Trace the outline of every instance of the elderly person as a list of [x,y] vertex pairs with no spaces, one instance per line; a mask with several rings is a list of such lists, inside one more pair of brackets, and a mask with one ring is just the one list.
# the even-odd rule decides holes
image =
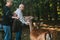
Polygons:
[[3,9],[3,19],[2,17],[3,21],[3,27],[5,34],[4,32],[5,35],[4,40],[12,40],[11,34],[11,30],[12,18],[12,13],[10,9],[10,8],[12,5],[12,0],[7,0],[6,4]]
[[[15,14],[14,16],[17,15],[16,17],[12,17],[12,18],[18,19],[22,23],[22,26],[23,24],[28,25],[29,22],[26,22],[23,16],[23,13],[22,12],[24,10],[24,5],[22,4],[19,5],[19,8],[14,12]],[[22,29],[20,25],[20,29],[19,28],[17,29],[18,31],[16,32],[16,40],[21,40],[21,33],[22,33]],[[19,30],[18,29],[19,29]]]

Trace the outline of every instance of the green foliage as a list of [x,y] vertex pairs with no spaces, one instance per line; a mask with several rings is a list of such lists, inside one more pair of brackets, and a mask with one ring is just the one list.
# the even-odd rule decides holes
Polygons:
[[1,4],[0,2],[0,17],[2,15],[2,11]]
[[[53,15],[54,13],[59,13],[57,11],[59,11],[60,13],[60,0],[13,0],[12,10],[13,12],[18,8],[19,4],[23,3],[25,6],[24,15],[30,15],[35,16],[42,17],[42,18],[49,15]],[[4,3],[1,2],[6,2],[6,0],[0,0],[1,1],[0,5],[2,6]],[[55,12],[54,11],[54,10],[58,10]],[[1,9],[1,8],[0,7],[0,9]]]

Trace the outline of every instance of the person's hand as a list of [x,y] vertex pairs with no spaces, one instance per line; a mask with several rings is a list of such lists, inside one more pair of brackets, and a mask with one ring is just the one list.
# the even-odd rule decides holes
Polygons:
[[11,17],[14,19],[20,19],[17,17]]
[[17,16],[16,19],[19,19]]
[[30,22],[26,22],[26,25],[29,25]]

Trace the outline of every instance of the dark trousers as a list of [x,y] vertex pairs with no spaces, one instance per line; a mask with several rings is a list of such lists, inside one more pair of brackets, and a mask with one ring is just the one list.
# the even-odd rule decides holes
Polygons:
[[22,29],[21,29],[17,32],[16,33],[16,40],[21,40]]

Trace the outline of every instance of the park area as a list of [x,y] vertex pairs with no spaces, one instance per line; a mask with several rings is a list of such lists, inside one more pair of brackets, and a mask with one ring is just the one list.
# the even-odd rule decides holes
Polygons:
[[[42,37],[42,39],[40,39],[41,40],[43,39],[44,40],[45,37],[45,40],[60,40],[60,0],[13,0],[13,4],[11,8],[11,10],[13,15],[13,12],[19,7],[19,4],[21,4],[21,3],[25,5],[25,9],[24,8],[23,15],[24,15],[24,17],[27,17],[28,18],[28,17],[33,17],[33,19],[30,20],[30,22],[32,22],[32,26],[31,27],[29,26],[28,27],[24,27],[22,28],[22,35],[21,35],[21,40],[31,40],[31,39],[34,40],[33,37],[35,37],[36,36],[36,38],[38,37],[38,38],[41,38],[41,36],[40,37],[38,37],[39,35],[43,35],[44,37]],[[3,8],[6,3],[7,0],[0,0],[0,40],[3,40],[4,37],[4,30],[3,30],[3,25],[2,25]],[[15,40],[15,33],[14,32],[12,32],[12,40]],[[46,34],[48,34],[47,36]],[[41,29],[43,29],[41,30]],[[34,29],[35,28],[35,29]],[[33,29],[33,30],[32,29]],[[40,33],[41,33],[41,34]],[[37,35],[38,35],[38,36]],[[45,36],[44,36],[45,35]],[[32,37],[32,38],[31,37]],[[37,40],[37,39],[36,40]]]

